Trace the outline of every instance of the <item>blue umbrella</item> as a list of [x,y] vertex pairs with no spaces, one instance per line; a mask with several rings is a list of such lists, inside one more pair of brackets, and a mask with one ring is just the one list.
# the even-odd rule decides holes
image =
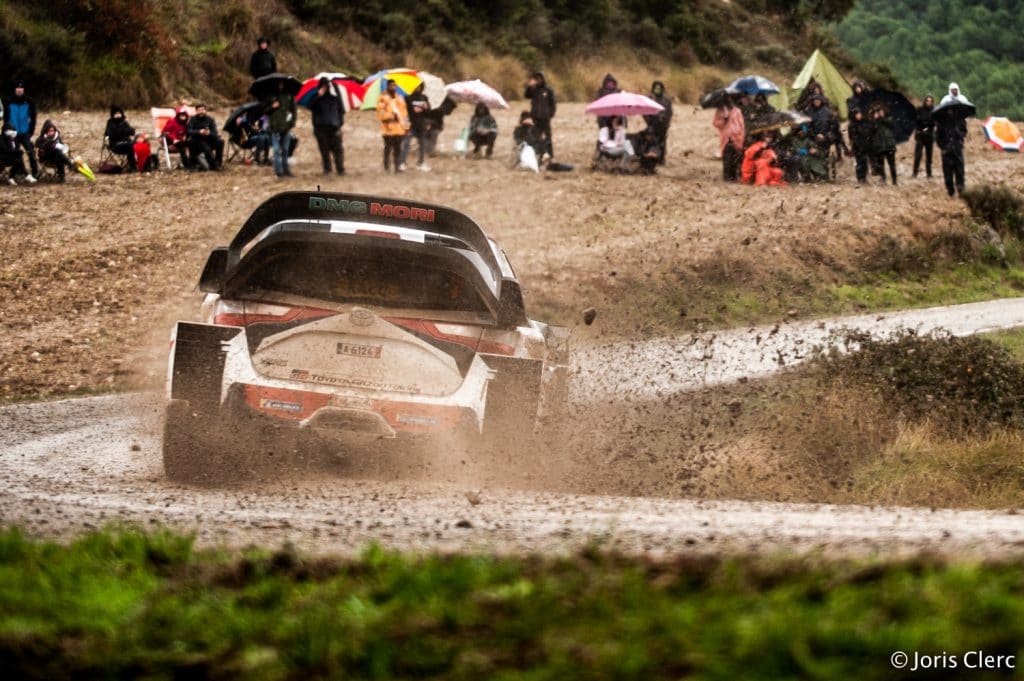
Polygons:
[[757,95],[761,94],[766,95],[778,94],[780,90],[773,82],[763,76],[755,75],[749,75],[738,78],[729,85],[726,89],[732,92],[741,93],[749,95]]

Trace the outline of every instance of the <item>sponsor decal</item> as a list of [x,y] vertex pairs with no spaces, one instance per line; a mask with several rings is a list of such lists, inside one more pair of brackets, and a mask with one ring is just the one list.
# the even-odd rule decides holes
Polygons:
[[336,350],[337,354],[372,359],[378,359],[381,357],[382,345],[365,345],[342,342],[338,342]]
[[291,378],[295,380],[309,380],[310,374],[310,370],[300,369],[292,369],[291,374]]
[[381,382],[357,378],[315,373],[304,370],[300,372],[293,370],[292,379],[321,384],[366,389],[378,391],[417,394],[421,392],[421,387],[405,385],[395,383]]
[[370,215],[401,219],[406,219],[424,222],[435,222],[435,210],[409,206],[372,202],[370,205]]
[[260,364],[266,366],[271,366],[282,367],[286,366],[287,362],[285,359],[275,358],[261,357],[259,360]]
[[312,210],[321,210],[354,214],[365,214],[368,212],[366,203],[361,201],[337,200],[338,199],[310,196],[308,207]]
[[399,219],[404,219],[431,223],[435,221],[435,210],[398,204],[371,202],[368,207],[366,202],[313,196],[309,196],[308,209],[351,214],[364,214]]
[[259,403],[261,408],[265,409],[289,412],[290,413],[299,413],[303,409],[301,404],[272,399],[262,398]]

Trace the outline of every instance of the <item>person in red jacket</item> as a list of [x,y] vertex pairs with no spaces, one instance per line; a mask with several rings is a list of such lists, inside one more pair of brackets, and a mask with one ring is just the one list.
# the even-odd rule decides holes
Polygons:
[[182,166],[188,169],[191,165],[191,160],[188,153],[188,127],[189,115],[187,109],[183,106],[176,108],[175,117],[167,121],[161,133],[166,140],[169,147],[173,148],[180,155]]

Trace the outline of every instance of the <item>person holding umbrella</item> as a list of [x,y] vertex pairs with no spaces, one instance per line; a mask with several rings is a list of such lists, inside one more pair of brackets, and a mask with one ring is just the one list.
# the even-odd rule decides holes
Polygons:
[[405,100],[398,92],[397,85],[394,80],[388,79],[385,90],[380,96],[376,105],[376,111],[377,117],[381,124],[381,132],[384,142],[384,152],[383,163],[385,172],[389,171],[389,162],[393,160],[395,173],[402,172],[399,162],[403,138],[410,127],[409,119]]
[[[593,101],[595,101],[609,94],[621,92],[621,88],[619,88],[617,79],[611,73],[607,73],[602,82],[602,86],[599,88]],[[611,117],[607,117],[597,116],[597,125],[599,129],[611,126]]]
[[746,128],[743,114],[735,104],[731,96],[726,96],[721,105],[717,109],[712,122],[719,131],[720,139],[720,148],[723,167],[723,179],[727,182],[737,182],[740,178],[740,166],[743,160],[744,142],[746,135]]
[[333,156],[335,170],[338,175],[344,175],[344,153],[341,129],[344,122],[344,108],[342,100],[333,90],[332,84],[328,78],[322,77],[319,82],[317,91],[310,105],[314,132],[321,158],[324,176],[331,173],[331,160]]
[[297,116],[294,95],[287,91],[285,80],[277,80],[276,85],[276,91],[267,98],[264,103],[264,110],[268,118],[275,175],[279,177],[292,175],[288,165],[288,159],[291,148],[291,130],[295,125]]
[[974,115],[974,107],[960,91],[957,83],[950,83],[949,92],[933,111],[933,119],[935,123],[935,139],[941,153],[944,182],[949,196],[962,195],[965,185],[965,173],[963,147],[967,132],[966,117]]
[[931,94],[924,98],[921,106],[916,111],[915,145],[912,177],[917,177],[923,152],[925,159],[925,169],[927,178],[932,178],[932,163],[935,125],[932,115],[934,107],[934,99]]
[[885,164],[888,164],[893,185],[897,185],[897,177],[895,164],[896,142],[891,122],[883,105],[876,102],[869,111],[869,116],[872,122],[870,152],[872,158],[871,162],[873,173],[879,176],[884,184],[885,178]]

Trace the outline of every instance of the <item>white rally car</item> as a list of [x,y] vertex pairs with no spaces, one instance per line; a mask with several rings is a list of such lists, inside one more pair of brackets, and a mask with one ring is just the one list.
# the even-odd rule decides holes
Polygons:
[[410,201],[317,192],[290,192],[276,195],[257,208],[228,246],[212,250],[201,277],[203,323],[178,322],[172,334],[162,459],[168,477],[191,482],[248,465],[242,443],[273,437],[276,433],[306,430],[349,444],[381,438],[412,441],[455,435],[478,442],[501,441],[533,433],[543,421],[557,419],[567,397],[568,330],[531,320],[525,314],[520,286],[503,251],[468,216],[450,209]]

